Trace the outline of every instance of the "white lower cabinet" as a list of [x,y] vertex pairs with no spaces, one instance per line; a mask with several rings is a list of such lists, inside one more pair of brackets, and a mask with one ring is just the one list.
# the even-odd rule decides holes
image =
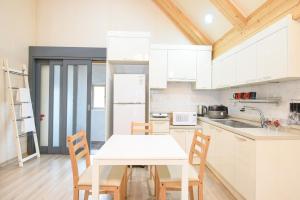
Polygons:
[[255,172],[256,168],[256,156],[255,141],[238,135],[234,134],[235,157],[235,178],[233,184],[233,185],[241,195],[245,197],[250,200],[254,200],[255,198],[255,189],[256,183],[255,185],[256,180],[255,176],[256,176]]
[[169,122],[170,124],[169,120],[151,120],[151,121],[153,128],[153,134],[163,135],[164,134],[169,134]]
[[255,145],[255,141],[242,136],[237,135],[229,131],[204,123],[203,122],[202,127],[204,134],[211,136],[211,142],[209,148],[208,154],[207,161],[219,174],[228,183],[234,187],[236,191],[240,193],[244,197],[248,200],[255,200]]
[[[191,128],[187,128],[177,129],[179,128],[172,129],[171,127],[170,132],[170,134],[177,142],[188,155],[190,152],[190,150],[193,139],[195,129]],[[193,164],[199,164],[200,162],[200,160],[196,155],[193,160]]]

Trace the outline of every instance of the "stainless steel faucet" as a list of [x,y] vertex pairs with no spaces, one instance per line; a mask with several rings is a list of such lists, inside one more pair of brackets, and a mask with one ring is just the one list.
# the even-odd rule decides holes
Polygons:
[[245,112],[247,110],[253,110],[258,112],[260,116],[260,123],[262,128],[267,127],[267,120],[266,120],[262,111],[262,110],[259,109],[259,108],[248,106],[243,106],[240,111],[243,112]]

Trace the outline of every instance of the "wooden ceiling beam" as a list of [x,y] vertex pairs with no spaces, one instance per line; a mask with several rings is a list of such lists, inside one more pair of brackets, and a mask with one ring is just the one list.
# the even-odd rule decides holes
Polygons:
[[300,0],[269,0],[249,16],[247,24],[241,29],[237,28],[233,28],[220,39],[214,43],[213,48],[213,57],[215,58],[224,53],[233,47],[244,41],[265,28],[288,14],[292,14],[294,18],[300,19]]
[[211,3],[227,18],[233,26],[241,28],[245,26],[247,22],[247,18],[235,7],[233,3],[232,3],[228,0],[210,0]]
[[193,23],[185,13],[181,10],[170,0],[153,0],[163,11],[164,13],[168,15],[171,19],[183,32],[194,44],[200,44],[211,45],[212,41]]

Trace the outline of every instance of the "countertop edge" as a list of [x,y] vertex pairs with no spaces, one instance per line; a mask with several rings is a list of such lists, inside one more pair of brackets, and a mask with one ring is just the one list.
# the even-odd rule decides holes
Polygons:
[[298,135],[294,133],[287,133],[288,135],[284,136],[286,135],[274,136],[275,135],[257,136],[253,135],[241,130],[242,129],[233,128],[211,120],[207,118],[203,117],[199,117],[198,120],[212,125],[228,131],[232,132],[241,136],[243,136],[253,140],[300,140],[300,135]]

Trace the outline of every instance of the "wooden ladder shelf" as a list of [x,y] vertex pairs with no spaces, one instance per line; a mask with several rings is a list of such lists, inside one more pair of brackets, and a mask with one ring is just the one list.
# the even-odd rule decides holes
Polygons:
[[[10,68],[7,61],[3,61],[3,67],[2,67],[5,72],[8,89],[8,94],[11,117],[13,124],[18,161],[19,167],[23,167],[24,162],[36,157],[39,158],[40,154],[38,142],[35,125],[34,121],[34,117],[32,109],[32,103],[29,92],[28,73],[27,67],[23,64],[22,70],[18,70]],[[33,136],[36,152],[23,158],[21,146],[20,137],[26,137],[30,135]],[[12,85],[12,76],[21,76],[24,84],[23,88],[16,87]],[[19,95],[19,99],[22,99],[21,94],[21,90],[25,91],[26,96],[28,95],[27,101],[20,101],[22,100],[17,101],[15,95]],[[24,116],[25,112],[22,108],[27,108],[27,113],[30,113],[26,116]],[[21,126],[21,131],[20,129]]]

